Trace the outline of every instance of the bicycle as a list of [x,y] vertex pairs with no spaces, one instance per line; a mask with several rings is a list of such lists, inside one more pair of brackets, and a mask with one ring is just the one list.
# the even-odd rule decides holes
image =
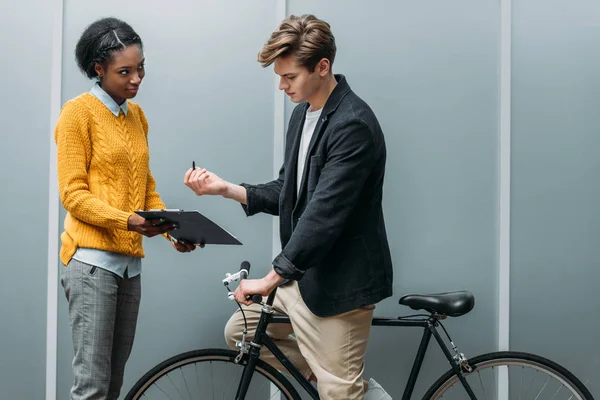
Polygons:
[[[400,298],[399,304],[407,306],[414,310],[423,310],[428,313],[392,318],[374,317],[372,326],[399,327],[423,327],[423,334],[402,399],[407,400],[411,398],[431,337],[435,338],[451,367],[447,372],[437,379],[425,394],[423,399],[488,399],[497,398],[498,384],[502,375],[508,384],[506,398],[515,399],[563,399],[593,400],[592,395],[581,381],[565,368],[550,360],[533,354],[511,351],[503,351],[484,354],[468,359],[460,352],[441,321],[449,317],[459,317],[471,311],[474,306],[474,296],[465,290],[431,295],[407,295]],[[312,399],[320,399],[317,390],[296,368],[265,332],[269,323],[291,323],[287,316],[275,315],[273,306],[276,290],[268,296],[266,303],[258,294],[251,299],[262,306],[260,318],[253,341],[247,341],[245,328],[242,341],[237,344],[238,351],[227,349],[202,349],[179,354],[155,366],[137,382],[126,396],[126,400],[149,399],[276,399],[297,400],[302,398],[287,377],[265,362],[259,359],[261,347],[269,349],[287,370],[292,377]],[[227,274],[223,282],[231,299],[230,283],[247,278],[250,266],[245,260],[237,273]],[[453,351],[451,351],[438,331],[441,327]]]

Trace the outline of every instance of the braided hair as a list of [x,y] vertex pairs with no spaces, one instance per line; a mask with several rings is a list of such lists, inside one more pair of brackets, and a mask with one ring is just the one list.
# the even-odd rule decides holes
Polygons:
[[90,78],[94,78],[98,75],[95,69],[96,62],[105,68],[110,61],[114,52],[119,51],[133,45],[137,45],[143,50],[142,40],[129,24],[116,18],[111,17],[98,20],[86,27],[79,40],[76,46],[75,55],[78,65],[82,72]]

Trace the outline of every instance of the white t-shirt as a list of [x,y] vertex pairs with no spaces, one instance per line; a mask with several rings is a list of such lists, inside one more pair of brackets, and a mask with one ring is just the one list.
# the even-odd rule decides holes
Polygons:
[[299,192],[302,181],[303,172],[305,167],[308,148],[316,126],[321,114],[322,109],[312,112],[310,106],[308,110],[307,110],[300,143],[298,156],[297,177],[297,194]]

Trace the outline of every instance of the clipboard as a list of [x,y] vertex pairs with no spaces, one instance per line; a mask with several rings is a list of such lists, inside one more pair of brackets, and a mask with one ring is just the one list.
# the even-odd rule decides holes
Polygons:
[[206,217],[196,210],[190,211],[186,211],[178,209],[167,209],[163,210],[134,211],[139,215],[147,219],[157,219],[162,218],[166,220],[165,223],[169,222],[178,224],[179,228],[168,233],[176,239],[187,241],[194,244],[202,244],[243,245],[238,239],[226,230]]

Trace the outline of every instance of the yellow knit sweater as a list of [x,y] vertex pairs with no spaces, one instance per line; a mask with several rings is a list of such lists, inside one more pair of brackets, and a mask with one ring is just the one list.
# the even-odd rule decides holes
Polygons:
[[141,234],[127,230],[129,216],[136,210],[160,209],[166,207],[155,190],[156,184],[149,169],[149,153],[147,141],[148,124],[142,109],[135,103],[129,101],[127,117],[122,113],[117,117],[99,100],[90,93],[85,93],[64,104],[55,131],[55,138],[58,150],[57,155],[59,194],[67,213],[61,238],[62,244],[60,252],[61,261],[67,266],[78,247],[95,248],[140,257],[144,256]]

